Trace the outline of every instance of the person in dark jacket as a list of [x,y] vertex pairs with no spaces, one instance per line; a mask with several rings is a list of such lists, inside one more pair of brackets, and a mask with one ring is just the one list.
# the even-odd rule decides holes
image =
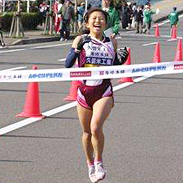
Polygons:
[[65,0],[65,1],[64,5],[63,5],[58,13],[59,14],[61,14],[61,20],[62,18],[60,25],[61,29],[60,30],[60,41],[65,41],[63,40],[67,41],[69,39],[70,33],[70,25],[71,21],[74,21],[74,8],[72,6],[72,2],[69,0]]
[[125,29],[128,27],[128,6],[125,2],[124,8],[123,6],[122,17],[122,28]]
[[139,5],[135,11],[134,10],[134,14],[136,25],[136,33],[142,33],[143,18],[143,12],[140,6]]

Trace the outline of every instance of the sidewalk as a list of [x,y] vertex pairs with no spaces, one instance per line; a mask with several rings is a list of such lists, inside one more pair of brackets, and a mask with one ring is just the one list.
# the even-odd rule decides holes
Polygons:
[[[43,27],[39,27],[38,30],[30,31],[26,31],[24,32],[25,36],[26,37],[21,39],[15,38],[10,38],[8,37],[8,33],[5,34],[4,39],[5,43],[7,46],[14,45],[28,44],[44,42],[57,41],[59,41],[59,35],[55,36],[47,35],[43,35],[44,32]],[[167,15],[171,12],[174,6],[178,7],[177,8],[177,11],[182,14],[183,12],[183,0],[163,0],[163,1],[156,3],[152,5],[152,9],[155,10],[159,7],[160,11],[158,14],[153,16],[153,19],[155,23],[159,22],[163,20],[167,19]],[[75,34],[71,34],[71,38],[75,37]]]

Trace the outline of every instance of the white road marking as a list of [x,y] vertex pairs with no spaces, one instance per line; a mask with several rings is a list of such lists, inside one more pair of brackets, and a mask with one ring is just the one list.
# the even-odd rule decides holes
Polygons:
[[63,43],[63,44],[49,45],[39,46],[31,48],[32,49],[36,49],[47,48],[56,47],[68,45],[71,45],[73,43]]
[[[38,117],[40,118],[28,118],[23,120],[10,125],[6,126],[2,128],[0,128],[0,135],[5,135],[5,134],[18,129],[22,127],[26,126],[35,122],[42,120],[44,118]],[[61,106],[58,107],[54,109],[42,113],[43,116],[47,116],[48,117],[56,114],[67,110],[76,106],[77,104],[77,102],[75,101],[68,104]],[[123,88],[127,87],[136,83],[144,80],[149,78],[153,76],[152,74],[152,76],[144,77],[142,77],[134,79],[134,83],[126,83],[120,84],[116,86],[113,87],[113,90],[116,91]]]
[[151,43],[144,44],[141,46],[147,46],[159,43],[157,42],[153,42]]
[[178,39],[182,39],[182,37],[176,37],[178,38],[173,39],[175,38],[171,39],[173,38],[167,40],[168,42],[175,41]]
[[28,68],[26,67],[17,67],[8,69],[2,70],[0,70],[0,72],[9,71],[11,71],[23,69]]
[[57,60],[60,62],[62,62],[66,60],[66,58],[65,58]]

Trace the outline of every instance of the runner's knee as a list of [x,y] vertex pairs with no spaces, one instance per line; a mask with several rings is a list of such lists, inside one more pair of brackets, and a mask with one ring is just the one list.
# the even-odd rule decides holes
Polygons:
[[91,133],[87,132],[83,132],[83,134],[82,135],[85,140],[91,140]]
[[92,125],[91,128],[91,133],[92,135],[97,137],[100,136],[101,132],[102,132],[102,128],[100,126],[96,125]]

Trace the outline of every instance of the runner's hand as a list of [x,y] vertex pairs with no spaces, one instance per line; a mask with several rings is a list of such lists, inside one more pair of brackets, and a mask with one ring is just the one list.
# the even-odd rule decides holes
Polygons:
[[83,47],[85,43],[89,43],[91,41],[91,37],[87,35],[85,35],[81,37],[80,41],[79,41],[77,46],[77,50],[81,51],[81,50]]
[[124,64],[126,61],[128,57],[129,53],[130,52],[128,52],[126,47],[122,48],[120,48],[117,52],[117,54],[118,60],[120,64]]

